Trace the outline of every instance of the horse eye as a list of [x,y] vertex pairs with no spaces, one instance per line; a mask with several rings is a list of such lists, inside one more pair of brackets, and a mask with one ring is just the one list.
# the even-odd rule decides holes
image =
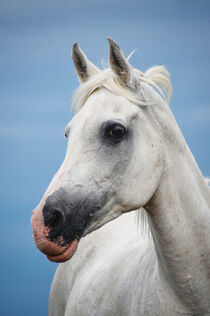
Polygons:
[[118,123],[111,123],[113,124],[109,124],[106,129],[106,137],[112,141],[114,143],[118,143],[122,141],[124,136],[126,132],[126,128],[122,125]]
[[70,128],[67,124],[67,127],[65,129],[65,136],[67,139],[70,132]]
[[109,128],[108,135],[108,136],[113,137],[120,137],[124,135],[125,133],[125,129],[122,125],[118,124],[115,125]]

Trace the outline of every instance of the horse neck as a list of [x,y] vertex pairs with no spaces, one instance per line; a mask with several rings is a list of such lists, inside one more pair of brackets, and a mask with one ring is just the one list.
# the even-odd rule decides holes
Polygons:
[[165,164],[161,180],[158,189],[146,207],[149,217],[149,222],[155,246],[156,255],[158,260],[159,272],[166,286],[171,288],[175,294],[186,305],[197,312],[209,310],[210,306],[208,299],[210,292],[210,249],[209,245],[210,231],[210,198],[209,189],[194,160],[173,117],[169,113],[171,126],[165,126],[162,137],[164,137],[166,147]]

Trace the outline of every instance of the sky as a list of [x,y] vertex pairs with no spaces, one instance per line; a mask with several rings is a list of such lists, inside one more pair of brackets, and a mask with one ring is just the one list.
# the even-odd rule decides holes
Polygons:
[[54,174],[62,163],[66,149],[66,140],[64,136],[64,128],[74,114],[70,110],[71,98],[78,85],[71,58],[71,46],[77,41],[90,60],[98,66],[107,62],[108,46],[106,38],[110,36],[119,44],[127,57],[133,49],[137,50],[130,61],[133,66],[144,71],[151,66],[164,64],[172,75],[173,94],[171,102],[171,108],[190,148],[204,176],[210,176],[210,148],[209,144],[210,132],[209,74],[210,40],[210,2],[206,0],[178,0],[174,1],[166,0],[76,0],[31,0],[0,0],[0,36],[1,40],[0,61],[0,159],[1,185],[0,189],[1,213],[0,229],[1,233],[1,257],[0,310],[2,315],[14,316],[37,315],[47,315],[50,285],[57,265],[48,261],[36,248],[33,241],[30,223],[31,212],[39,202]]

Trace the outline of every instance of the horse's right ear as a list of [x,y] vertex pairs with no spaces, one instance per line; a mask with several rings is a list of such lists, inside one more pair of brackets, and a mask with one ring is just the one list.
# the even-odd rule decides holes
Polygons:
[[85,82],[88,78],[97,73],[100,71],[99,68],[98,68],[88,60],[86,56],[83,52],[79,47],[77,43],[74,43],[73,47],[72,48],[72,56],[74,64],[76,71],[78,77],[80,82]]

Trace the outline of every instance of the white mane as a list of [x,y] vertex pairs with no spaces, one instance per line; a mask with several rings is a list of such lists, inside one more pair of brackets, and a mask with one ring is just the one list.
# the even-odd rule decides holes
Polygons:
[[[86,82],[82,83],[76,91],[73,100],[73,106],[76,105],[76,112],[78,112],[83,106],[88,97],[97,89],[101,87],[104,87],[115,94],[122,96],[126,98],[131,102],[140,106],[145,106],[150,104],[142,99],[141,95],[130,90],[130,89],[123,86],[117,81],[115,76],[112,71],[108,68],[99,72],[90,77]],[[164,66],[153,66],[144,73],[137,69],[133,69],[135,76],[142,82],[150,86],[157,92],[166,100],[169,105],[172,93],[172,88],[170,80],[170,74]]]

